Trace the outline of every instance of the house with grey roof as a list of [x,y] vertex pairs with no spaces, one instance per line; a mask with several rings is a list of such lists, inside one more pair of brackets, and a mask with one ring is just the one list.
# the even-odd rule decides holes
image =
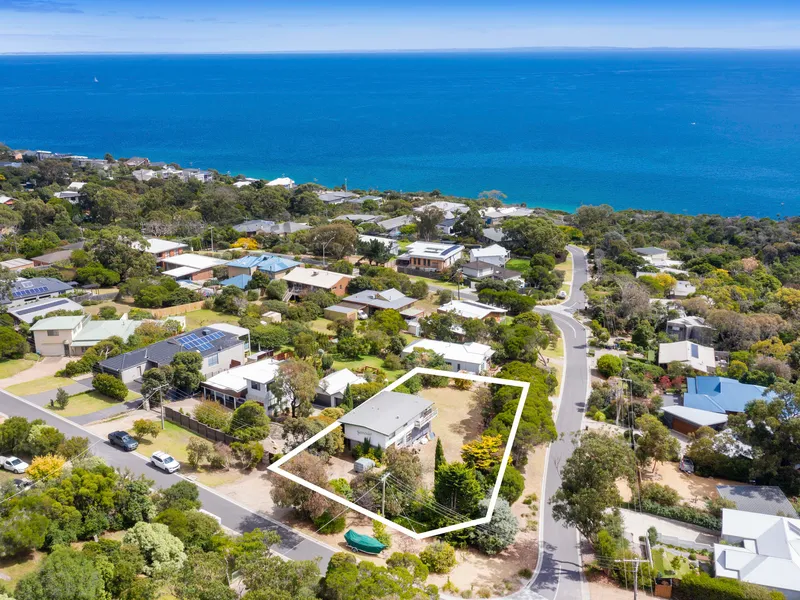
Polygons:
[[29,279],[19,278],[12,284],[10,296],[0,296],[0,304],[5,306],[9,309],[30,304],[43,298],[54,298],[60,295],[73,290],[72,286],[54,278],[46,277],[36,277]]
[[100,372],[111,374],[129,383],[138,379],[149,369],[170,364],[176,353],[183,352],[198,352],[203,358],[201,372],[206,378],[245,363],[245,350],[247,342],[242,336],[209,325],[169,339],[157,342],[146,347],[112,357],[100,362],[98,366]]
[[30,329],[33,336],[36,352],[43,356],[81,356],[85,351],[103,340],[113,337],[118,337],[126,342],[142,322],[128,319],[126,314],[121,319],[109,320],[92,320],[89,315],[79,315],[77,316],[65,316],[47,317],[36,322]]
[[233,226],[233,229],[239,232],[250,236],[258,234],[264,234],[269,233],[270,228],[275,225],[274,221],[258,219],[254,220],[250,220]]
[[666,322],[666,333],[673,339],[677,341],[691,341],[706,345],[711,345],[715,335],[715,329],[706,322],[702,317],[696,316],[685,316],[680,318],[671,319]]
[[358,195],[352,192],[344,191],[319,191],[317,193],[319,197],[325,204],[334,205],[342,204],[350,201],[358,196]]
[[399,312],[414,305],[417,299],[406,296],[398,290],[392,288],[384,291],[366,290],[362,291],[344,298],[341,304],[348,306],[354,306],[370,314],[378,310],[391,309],[395,310]]
[[385,449],[392,446],[400,448],[412,445],[418,440],[431,434],[432,430],[432,421],[438,413],[434,403],[420,396],[384,390],[358,406],[339,419],[343,427],[344,435],[348,447],[353,447],[362,443],[366,440],[372,445]]
[[398,237],[400,234],[400,228],[406,225],[413,224],[415,220],[413,215],[404,215],[392,218],[377,222],[377,224],[385,230],[390,237]]
[[499,243],[503,241],[505,237],[504,233],[500,229],[496,228],[484,228],[482,231],[482,241],[488,243]]
[[643,257],[647,262],[659,262],[668,260],[668,251],[658,247],[641,247],[632,249],[635,253]]
[[340,215],[334,218],[334,220],[345,220],[349,221],[354,224],[363,223],[373,223],[377,221],[383,217],[381,215],[361,214],[355,213],[353,214],[348,214]]
[[84,242],[81,241],[64,245],[58,250],[32,258],[34,266],[49,266],[61,262],[67,262],[71,259],[72,251],[84,248]]
[[768,515],[797,518],[797,513],[791,503],[781,489],[775,486],[739,485],[718,485],[717,490],[720,496],[735,503],[737,510]]
[[50,313],[62,310],[71,312],[84,310],[82,306],[67,298],[43,298],[34,302],[24,305],[9,308],[7,312],[20,322],[31,324],[36,318],[46,316]]

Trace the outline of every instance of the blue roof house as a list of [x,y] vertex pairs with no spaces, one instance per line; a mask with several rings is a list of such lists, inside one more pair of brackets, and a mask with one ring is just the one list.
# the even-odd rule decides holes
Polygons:
[[220,285],[224,287],[229,286],[233,286],[246,291],[248,285],[252,279],[252,276],[244,274],[241,274],[224,280],[220,282]]
[[712,376],[700,376],[687,379],[687,390],[683,398],[683,406],[723,414],[740,413],[744,411],[746,405],[752,400],[763,399],[771,400],[775,398],[775,394],[767,391],[765,387],[749,384],[744,384],[734,379]]
[[248,255],[228,263],[228,275],[232,278],[238,275],[253,275],[257,269],[267,273],[272,279],[280,274],[287,272],[295,267],[302,264],[289,258],[268,254],[260,254],[258,255]]

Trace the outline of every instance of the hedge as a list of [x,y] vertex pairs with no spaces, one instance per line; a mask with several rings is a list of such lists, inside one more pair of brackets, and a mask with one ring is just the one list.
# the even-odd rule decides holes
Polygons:
[[742,582],[729,578],[713,578],[704,573],[699,574],[687,574],[681,579],[680,584],[673,588],[673,597],[677,600],[695,600],[699,598],[706,600],[785,600],[785,596],[780,592],[756,585]]
[[92,382],[95,390],[102,394],[119,401],[125,400],[128,393],[128,389],[122,381],[112,375],[106,374],[96,374]]
[[[658,516],[692,524],[712,530],[721,531],[722,525],[721,519],[703,511],[683,505],[675,506],[664,506],[649,500],[641,500],[641,511]],[[632,503],[626,503],[625,507],[634,510],[639,510],[639,503]]]

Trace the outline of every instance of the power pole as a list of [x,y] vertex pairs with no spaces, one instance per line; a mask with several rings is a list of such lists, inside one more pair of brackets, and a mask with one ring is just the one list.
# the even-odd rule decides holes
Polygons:
[[211,244],[211,251],[213,255],[214,250],[213,231],[214,227],[210,225],[209,230],[210,228]]
[[638,600],[638,567],[640,563],[649,562],[645,559],[638,558],[636,559],[621,559],[615,560],[615,562],[628,563],[633,563],[634,571],[633,575],[634,577],[633,584],[634,582],[634,600]]
[[385,491],[386,481],[389,475],[389,472],[386,472],[382,477],[382,499],[381,512],[381,516],[385,516]]
[[158,390],[160,404],[161,418],[161,422],[162,430],[166,429],[165,428],[165,427],[164,404],[163,399],[162,387],[159,387]]

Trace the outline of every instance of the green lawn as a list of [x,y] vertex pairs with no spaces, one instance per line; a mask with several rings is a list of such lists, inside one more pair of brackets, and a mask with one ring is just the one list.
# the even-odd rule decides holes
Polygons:
[[[675,576],[679,578],[691,572],[688,559],[682,556],[674,554],[661,548],[656,548],[652,553],[654,567],[656,572],[664,573],[667,571],[673,571]],[[676,569],[672,566],[671,562],[675,556],[680,556],[680,567]]]
[[186,320],[186,329],[191,330],[211,324],[223,322],[238,325],[239,317],[220,313],[207,309],[199,309],[185,314]]
[[46,556],[46,553],[40,552],[33,552],[33,554],[13,557],[0,558],[0,571],[11,579],[7,581],[2,581],[8,588],[12,592],[21,578],[37,569]]
[[[78,394],[70,397],[70,401],[65,409],[46,407],[54,412],[66,417],[81,416],[102,410],[119,404],[119,402],[108,397],[96,391],[91,391]],[[126,402],[141,397],[137,392],[129,391]]]
[[8,392],[21,396],[31,395],[32,394],[52,390],[61,387],[65,387],[74,383],[74,379],[63,377],[47,376],[32,381],[13,385],[6,388]]
[[555,347],[552,345],[550,345],[545,349],[542,352],[543,355],[549,358],[564,358],[564,352],[563,339],[559,334]]
[[[339,360],[335,360],[333,364],[333,369],[336,371],[346,368],[354,372],[359,368],[365,366],[382,369],[383,359],[372,356],[364,356],[359,360],[353,361]],[[391,382],[398,378],[407,371],[402,369],[400,370],[386,371],[388,381]]]
[[332,321],[324,318],[320,318],[313,321],[308,324],[312,331],[326,335],[332,335],[332,333],[328,326]]
[[505,268],[523,273],[530,268],[530,259],[520,258],[512,258],[506,263]]
[[[408,276],[412,282],[423,281],[430,286],[436,286],[456,291],[459,287],[454,283],[446,281],[441,281],[437,279],[430,278],[417,276]],[[461,286],[462,288],[465,286]]]
[[0,361],[0,379],[4,379],[26,370],[38,362],[39,357],[35,354],[27,354],[24,358]]

